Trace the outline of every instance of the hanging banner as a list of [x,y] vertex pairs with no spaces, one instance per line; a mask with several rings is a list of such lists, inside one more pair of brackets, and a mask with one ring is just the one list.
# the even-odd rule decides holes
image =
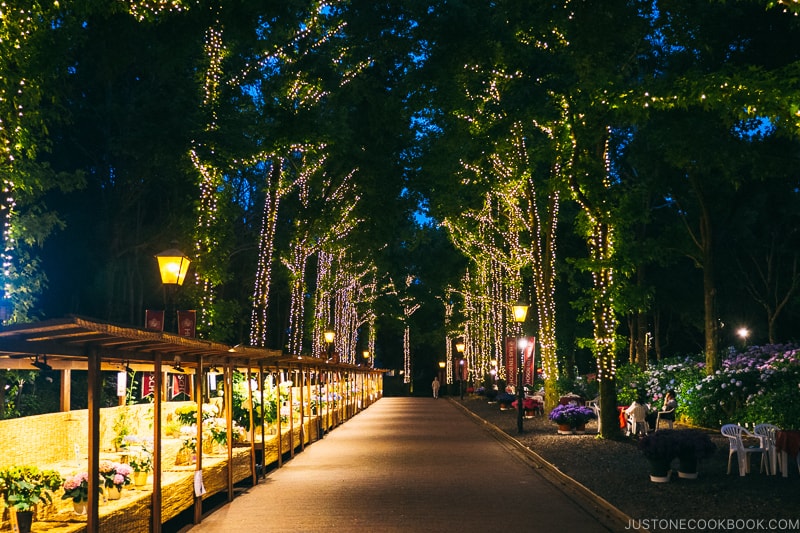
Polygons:
[[517,384],[517,373],[519,354],[517,346],[519,341],[514,337],[507,337],[505,344],[505,358],[506,378],[509,384]]
[[177,312],[178,324],[178,334],[185,337],[194,338],[196,334],[196,311],[192,310]]
[[145,325],[145,329],[155,331],[163,331],[164,329],[165,312],[162,310],[146,310]]
[[142,376],[141,387],[141,398],[145,398],[154,394],[155,390],[155,377],[154,373],[150,372],[144,372]]
[[171,378],[170,385],[170,400],[174,399],[181,394],[185,395],[186,399],[190,398],[190,391],[188,386],[189,380],[187,375],[183,374],[170,374]]
[[536,341],[535,337],[529,337],[526,348],[524,350],[524,363],[523,367],[524,377],[524,384],[533,384],[535,373],[535,345]]

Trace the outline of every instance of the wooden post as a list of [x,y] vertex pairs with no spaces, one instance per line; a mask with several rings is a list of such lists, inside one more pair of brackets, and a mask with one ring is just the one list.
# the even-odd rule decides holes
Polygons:
[[[198,359],[198,363],[194,377],[194,388],[193,395],[197,408],[197,435],[195,476],[199,471],[202,476],[203,462],[202,464],[203,436],[202,432],[203,424],[203,415],[202,411],[203,403],[203,385],[202,381],[203,377],[203,357],[201,354]],[[199,524],[202,520],[203,509],[202,502],[202,495],[198,496],[193,490],[194,498],[194,509],[193,524]]]
[[161,533],[162,502],[162,449],[161,442],[163,386],[164,376],[162,372],[162,356],[160,352],[154,352],[153,389],[153,443],[153,487],[151,511],[151,533]]
[[71,403],[70,399],[71,391],[71,369],[64,369],[59,372],[61,385],[60,404],[60,412],[67,412],[71,410]]
[[89,476],[88,483],[87,533],[99,533],[99,466],[100,438],[101,368],[100,357],[96,348],[92,347],[87,355],[88,383],[88,436],[87,440],[88,454],[88,472]]
[[[232,420],[233,412],[232,408],[233,400],[233,368],[230,363],[226,363],[225,368],[225,381],[224,396],[227,427],[226,431],[229,436],[232,436]],[[232,501],[234,496],[233,485],[233,455],[232,438],[227,438],[228,475],[227,484],[227,495],[228,503]]]

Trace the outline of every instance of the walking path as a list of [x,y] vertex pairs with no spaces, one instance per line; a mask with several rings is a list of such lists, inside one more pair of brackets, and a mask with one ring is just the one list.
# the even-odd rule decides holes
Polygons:
[[584,533],[605,532],[622,529],[620,523],[609,524],[609,519],[576,493],[562,490],[545,478],[540,469],[505,439],[495,437],[490,429],[480,425],[457,404],[443,398],[383,398],[303,451],[231,502],[214,510],[188,531],[192,533],[265,532],[437,532],[484,533],[488,531],[563,532],[580,531]]

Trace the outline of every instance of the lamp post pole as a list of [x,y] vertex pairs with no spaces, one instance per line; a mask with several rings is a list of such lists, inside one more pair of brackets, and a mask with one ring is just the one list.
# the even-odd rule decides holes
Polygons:
[[519,434],[523,433],[523,411],[524,389],[524,371],[523,367],[524,359],[524,352],[527,342],[522,334],[521,327],[525,320],[528,309],[528,305],[519,301],[512,306],[514,321],[520,325],[519,354],[517,369],[517,428]]

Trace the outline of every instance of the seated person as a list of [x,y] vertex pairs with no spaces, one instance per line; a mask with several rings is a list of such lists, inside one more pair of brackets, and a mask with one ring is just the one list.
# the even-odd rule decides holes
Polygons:
[[670,389],[665,393],[663,405],[659,411],[654,411],[648,414],[647,419],[649,429],[652,431],[656,429],[656,424],[659,414],[662,420],[675,420],[675,410],[677,406],[676,395],[674,390]]
[[643,399],[640,398],[631,403],[631,404],[625,411],[628,421],[628,425],[626,435],[636,435],[640,433],[646,433],[646,419],[648,414],[648,410]]

